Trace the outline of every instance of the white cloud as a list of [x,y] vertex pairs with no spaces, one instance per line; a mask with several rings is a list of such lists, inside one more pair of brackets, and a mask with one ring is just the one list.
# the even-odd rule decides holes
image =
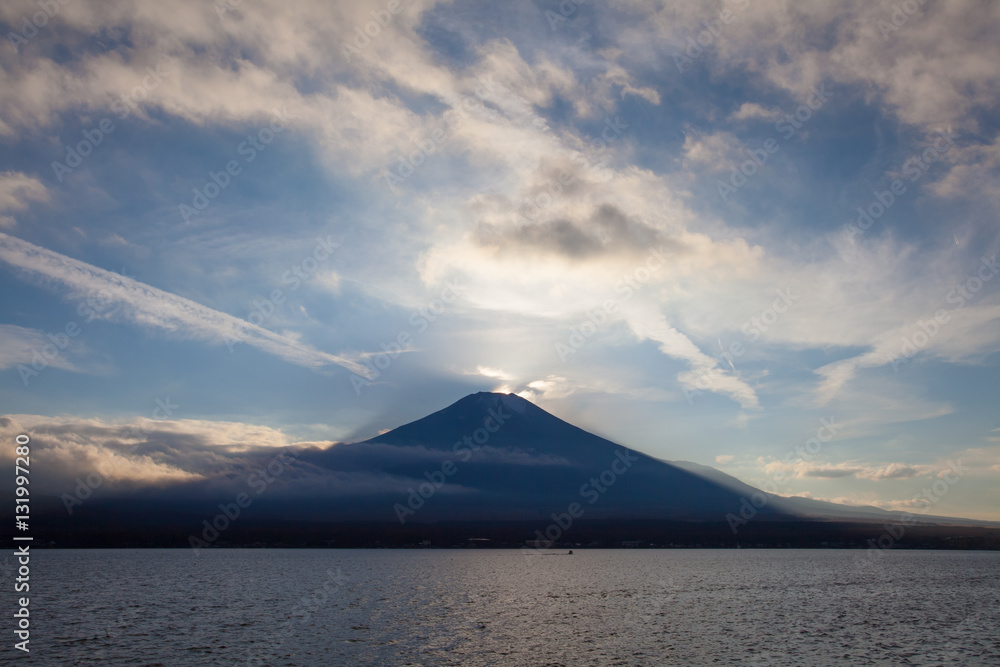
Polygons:
[[551,375],[543,380],[535,380],[528,383],[527,388],[517,394],[524,398],[535,401],[557,400],[571,395],[581,388],[580,386],[570,382],[565,378],[559,376]]
[[880,481],[898,479],[908,479],[920,476],[933,476],[942,471],[943,465],[909,464],[899,462],[876,464],[860,461],[849,461],[837,463],[826,463],[818,461],[808,461],[801,459],[792,462],[763,458],[759,458],[758,463],[763,464],[763,470],[770,476],[780,473],[786,473],[793,478],[802,479],[816,478],[821,479],[836,479],[850,477],[863,480]]
[[71,298],[96,297],[106,304],[106,309],[95,313],[99,316],[111,317],[177,337],[203,340],[215,344],[232,344],[243,342],[291,363],[315,370],[333,364],[367,377],[368,371],[364,366],[347,358],[327,353],[289,339],[263,328],[121,275],[84,263],[5,234],[0,233],[0,258],[27,276],[56,284],[67,289]]
[[[923,3],[898,30],[885,31],[878,22],[891,23],[894,6],[874,3],[833,2],[818,4],[795,3],[788,0],[759,1],[737,15],[710,48],[718,55],[706,62],[716,70],[749,71],[803,99],[809,96],[811,87],[824,80],[857,85],[903,121],[925,127],[951,123],[973,124],[974,109],[995,103],[1000,87],[1000,73],[993,65],[1000,57],[1000,45],[989,37],[1000,25],[1000,7],[970,2]],[[658,58],[660,53],[684,49],[686,39],[704,29],[700,21],[714,18],[712,9],[700,6],[686,7],[647,3],[629,6],[633,12],[645,12],[644,31],[633,30],[619,47],[644,60]],[[836,39],[829,38],[831,29],[836,27]]]
[[509,380],[513,378],[501,369],[492,368],[485,366],[477,366],[475,373],[485,377],[503,380]]
[[640,339],[658,341],[660,351],[669,356],[687,361],[691,365],[691,369],[678,375],[678,380],[689,388],[697,390],[706,390],[729,396],[744,408],[760,408],[755,391],[735,374],[722,369],[717,359],[709,356],[696,347],[690,339],[671,326],[663,316],[648,309],[630,305],[627,309],[628,324]]
[[42,182],[35,178],[19,172],[8,171],[0,173],[0,229],[13,229],[18,223],[13,216],[2,214],[6,212],[20,211],[28,207],[30,203],[47,201],[50,197],[49,192]]
[[[94,419],[53,418],[34,415],[7,415],[0,418],[0,432],[11,439],[18,433],[31,433],[32,451],[47,462],[47,473],[39,483],[46,491],[57,495],[68,492],[72,493],[78,477],[84,477],[93,472],[99,472],[110,486],[159,485],[193,481],[204,478],[200,473],[186,469],[191,466],[168,447],[157,451],[132,445],[146,442],[149,426],[140,422],[129,424],[113,424]],[[13,450],[0,453],[0,458],[12,460]],[[137,440],[134,433],[144,434]]]
[[750,102],[744,102],[738,110],[732,113],[729,118],[733,120],[759,119],[768,120],[776,120],[782,117],[780,110],[771,109],[767,109],[756,103]]
[[44,184],[36,178],[19,172],[8,171],[0,173],[0,210],[9,211],[22,210],[26,208],[31,201],[45,201],[49,198],[49,194]]
[[855,496],[821,497],[807,491],[786,495],[780,493],[776,495],[792,498],[800,497],[819,501],[851,506],[874,506],[877,501],[869,500],[866,495],[860,494]]
[[682,148],[684,153],[685,165],[690,168],[704,167],[710,171],[717,172],[727,171],[733,168],[741,144],[735,136],[727,131],[712,134],[696,136],[692,134],[687,134]]

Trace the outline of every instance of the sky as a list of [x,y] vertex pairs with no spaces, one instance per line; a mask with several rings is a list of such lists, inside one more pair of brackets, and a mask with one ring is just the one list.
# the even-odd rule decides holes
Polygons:
[[[997,264],[1000,194],[1000,5],[977,2],[798,2],[770,0],[703,2],[515,0],[511,2],[182,0],[167,2],[14,1],[0,5],[0,377],[0,437],[45,433],[46,462],[68,480],[110,459],[118,461],[111,483],[164,485],[209,474],[211,459],[253,449],[359,441],[434,412],[477,390],[517,393],[582,428],[660,458],[705,463],[758,487],[780,476],[779,494],[1000,521],[1000,281]],[[928,504],[926,490],[957,468],[963,473]],[[170,456],[124,445],[170,441]]]

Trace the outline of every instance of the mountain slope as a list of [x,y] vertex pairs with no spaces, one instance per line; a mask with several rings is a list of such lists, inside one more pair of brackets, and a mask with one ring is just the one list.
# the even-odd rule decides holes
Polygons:
[[[546,519],[554,512],[565,512],[572,503],[578,503],[590,518],[671,519],[693,521],[724,521],[727,514],[739,512],[745,497],[757,490],[745,485],[730,488],[719,481],[626,448],[574,426],[515,395],[479,393],[464,398],[442,410],[361,443],[340,445],[314,456],[314,463],[331,469],[374,472],[401,483],[404,490],[431,492],[423,503],[411,493],[373,494],[363,502],[349,502],[353,511],[361,511],[365,517],[395,517],[394,504],[417,510],[411,519],[420,521],[484,519]],[[775,519],[795,517],[775,499],[757,510],[757,516]]]

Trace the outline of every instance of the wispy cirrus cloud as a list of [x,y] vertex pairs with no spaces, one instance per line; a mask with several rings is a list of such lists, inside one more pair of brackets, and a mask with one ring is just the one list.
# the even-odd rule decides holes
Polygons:
[[[14,367],[21,364],[43,363],[48,366],[79,373],[105,373],[108,369],[108,365],[94,360],[88,348],[82,342],[74,341],[73,345],[68,344],[69,339],[63,335],[67,344],[59,345],[44,332],[39,330],[12,325],[0,325],[0,370]],[[56,354],[51,353],[52,348],[56,348]],[[58,336],[55,341],[62,342]]]
[[678,374],[678,380],[688,386],[695,386],[717,393],[729,396],[743,407],[754,409],[759,408],[759,401],[755,391],[734,372],[729,373],[722,370],[719,360],[704,353],[686,336],[669,323],[664,316],[648,308],[636,307],[629,307],[627,316],[630,327],[641,338],[659,342],[659,348],[664,354],[688,362],[691,366],[690,370]]
[[41,281],[44,285],[65,289],[69,298],[85,298],[99,295],[108,306],[105,316],[168,335],[226,345],[242,342],[296,365],[316,370],[333,364],[367,377],[370,371],[354,360],[322,351],[248,322],[135,280],[65,256],[0,232],[0,258],[27,278]]

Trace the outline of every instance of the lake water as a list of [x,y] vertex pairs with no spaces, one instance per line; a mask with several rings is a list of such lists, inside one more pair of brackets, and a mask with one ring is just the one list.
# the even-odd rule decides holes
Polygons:
[[[887,551],[869,566],[859,567],[860,550],[580,550],[570,557],[527,556],[516,550],[206,550],[197,557],[189,550],[34,550],[31,575],[31,655],[38,664],[253,665],[657,665],[1000,664],[1000,552]],[[12,655],[9,618],[3,655]]]

